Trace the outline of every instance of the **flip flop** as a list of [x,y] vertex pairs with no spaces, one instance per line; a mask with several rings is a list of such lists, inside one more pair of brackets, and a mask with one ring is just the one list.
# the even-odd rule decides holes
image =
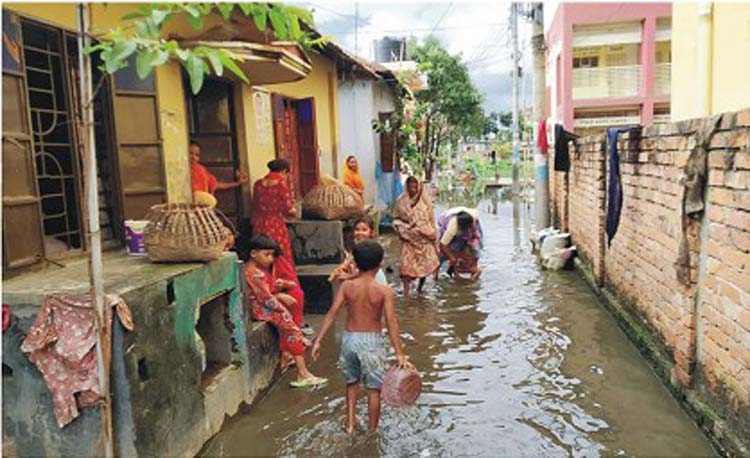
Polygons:
[[294,388],[308,388],[323,385],[329,381],[325,378],[317,377],[314,376],[309,378],[301,380],[297,380],[290,382],[290,386]]

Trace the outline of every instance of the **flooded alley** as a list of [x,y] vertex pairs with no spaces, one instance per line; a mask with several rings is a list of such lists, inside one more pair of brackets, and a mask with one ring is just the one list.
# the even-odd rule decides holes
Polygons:
[[[313,392],[289,389],[289,372],[263,397],[227,422],[223,430],[205,445],[203,456],[503,456],[714,456],[711,446],[662,385],[577,272],[542,272],[531,253],[526,220],[528,209],[505,200],[485,199],[480,204],[485,235],[484,274],[479,284],[453,283],[444,277],[436,284],[428,280],[426,295],[419,299],[396,301],[406,351],[423,376],[423,393],[415,406],[398,410],[384,407],[380,433],[372,436],[362,432],[350,438],[344,432],[344,384],[336,365],[342,319],[333,337],[327,339],[321,359],[311,367],[316,374],[330,378],[330,384]],[[396,241],[384,236],[390,252],[389,262],[395,266]],[[364,399],[360,399],[360,425],[366,424]],[[311,317],[316,329],[323,317]],[[396,276],[389,274],[390,282],[396,287]]]

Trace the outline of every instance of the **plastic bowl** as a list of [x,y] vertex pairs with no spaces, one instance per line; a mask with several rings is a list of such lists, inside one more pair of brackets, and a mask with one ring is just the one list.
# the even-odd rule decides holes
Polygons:
[[416,369],[402,369],[397,366],[392,366],[386,373],[383,382],[381,393],[382,398],[385,403],[392,407],[400,407],[415,403],[421,393],[422,386],[420,376]]

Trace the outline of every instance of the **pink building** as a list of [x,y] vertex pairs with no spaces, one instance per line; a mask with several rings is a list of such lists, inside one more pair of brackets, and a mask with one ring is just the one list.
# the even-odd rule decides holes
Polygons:
[[547,50],[546,96],[547,115],[552,121],[563,124],[567,130],[574,130],[578,133],[589,133],[610,126],[633,124],[649,124],[668,121],[670,112],[671,46],[671,3],[560,3],[553,13],[553,19],[545,35]]

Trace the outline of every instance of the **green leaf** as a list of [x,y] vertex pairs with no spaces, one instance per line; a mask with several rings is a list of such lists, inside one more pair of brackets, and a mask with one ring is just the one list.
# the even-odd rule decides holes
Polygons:
[[213,7],[211,3],[199,3],[197,5],[199,9],[204,16],[209,15],[211,12]]
[[167,52],[174,52],[179,49],[179,47],[178,43],[174,40],[169,40],[164,44],[163,49]]
[[287,27],[284,15],[277,9],[273,8],[268,12],[268,17],[270,20],[275,33],[277,39],[282,41],[288,39],[288,34]]
[[156,26],[158,26],[162,24],[169,14],[167,11],[161,10],[154,10],[151,15],[151,18]]
[[253,4],[251,3],[239,3],[238,5],[243,14],[246,16],[250,15],[253,10]]
[[140,36],[146,38],[150,37],[151,36],[151,32],[148,24],[147,21],[139,21],[135,23],[136,29],[136,33]]
[[224,19],[228,21],[234,8],[234,4],[230,3],[219,3],[216,5]]
[[288,19],[289,32],[291,37],[294,41],[298,41],[303,35],[299,22],[299,18],[295,15],[289,15]]
[[112,74],[118,70],[127,66],[126,59],[136,50],[137,46],[134,41],[126,40],[116,41],[110,50],[108,49],[101,53],[101,58],[105,63],[105,67],[108,73]]
[[136,12],[134,13],[130,13],[125,15],[121,17],[121,20],[132,20],[141,18],[146,17],[146,15],[142,13]]
[[218,76],[223,76],[223,65],[220,58],[219,53],[215,52],[207,54],[207,57],[214,69],[215,74]]
[[187,19],[189,23],[193,28],[197,30],[201,30],[202,28],[202,18],[199,14],[198,16],[189,15],[188,14]]
[[178,48],[174,50],[178,57],[181,61],[187,61],[192,53],[191,52],[190,50]]
[[189,4],[184,5],[184,10],[188,13],[189,17],[198,18],[202,17],[200,9],[195,5]]
[[136,71],[138,76],[141,80],[145,80],[148,75],[150,74],[153,69],[152,63],[155,52],[150,50],[138,53],[136,57]]
[[313,25],[313,16],[311,12],[307,9],[293,6],[284,6],[284,11],[285,9],[286,14],[293,15],[309,24],[309,25]]
[[200,90],[202,86],[204,78],[204,61],[197,56],[191,55],[189,59],[183,64],[188,74],[190,80],[192,93],[197,94]]
[[264,32],[267,28],[268,16],[268,9],[253,8],[252,14],[254,23],[256,27],[260,32]]
[[97,51],[106,49],[110,46],[104,43],[96,43],[98,44],[85,46],[84,49],[84,53],[89,54],[91,54]]
[[244,73],[236,63],[233,58],[226,54],[220,52],[219,56],[221,61],[225,68],[227,68],[231,71],[244,82],[247,84],[250,84],[250,81]]

